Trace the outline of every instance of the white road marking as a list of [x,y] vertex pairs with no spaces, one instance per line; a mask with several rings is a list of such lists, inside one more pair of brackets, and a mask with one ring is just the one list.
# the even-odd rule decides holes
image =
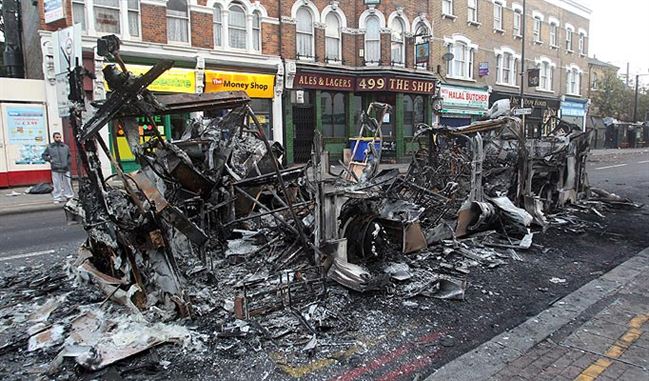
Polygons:
[[609,169],[612,168],[622,167],[627,165],[629,164],[617,164],[619,165],[604,166],[606,167],[595,168],[595,170]]
[[644,160],[646,161],[639,161],[638,164],[640,164],[649,163],[649,160]]
[[17,259],[26,258],[45,255],[50,254],[52,254],[56,252],[55,250],[47,250],[43,251],[40,251],[22,254],[7,257],[1,258],[0,257],[0,262],[5,261],[7,261]]

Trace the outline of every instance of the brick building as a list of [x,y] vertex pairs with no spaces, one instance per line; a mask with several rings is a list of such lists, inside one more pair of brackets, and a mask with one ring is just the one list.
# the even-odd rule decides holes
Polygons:
[[[83,65],[99,74],[104,63],[92,50],[98,35],[117,33],[123,41],[123,54],[136,70],[144,70],[159,59],[170,58],[176,61],[175,71],[155,91],[217,91],[222,89],[243,88],[254,98],[253,108],[260,113],[273,138],[285,144],[287,162],[302,162],[308,160],[314,128],[323,132],[324,141],[334,160],[340,158],[349,138],[355,134],[360,111],[373,101],[387,102],[395,108],[393,114],[384,120],[386,159],[402,160],[414,147],[412,137],[418,123],[430,123],[438,118],[443,124],[458,125],[478,119],[495,100],[505,98],[520,103],[522,43],[525,34],[525,68],[540,68],[539,85],[535,87],[524,86],[526,107],[534,108],[527,120],[530,133],[540,133],[540,125],[552,115],[561,115],[581,124],[586,110],[588,81],[586,77],[590,10],[574,0],[528,0],[524,16],[521,1],[485,0],[370,1],[366,0],[188,0],[69,0],[64,2],[64,18],[46,24],[40,0],[40,31],[45,77],[51,77],[48,68],[51,31],[76,23],[83,25]],[[97,81],[87,83],[87,90],[96,98],[104,96],[104,85],[100,75]],[[174,138],[181,129],[182,120],[162,121],[169,136]],[[441,80],[439,110],[432,110],[437,80]],[[168,84],[187,84],[178,88]]]

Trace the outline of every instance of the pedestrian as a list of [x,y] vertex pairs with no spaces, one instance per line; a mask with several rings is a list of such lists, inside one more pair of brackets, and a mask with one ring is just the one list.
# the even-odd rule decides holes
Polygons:
[[50,163],[52,174],[53,190],[52,195],[55,204],[73,198],[74,194],[72,189],[70,173],[71,163],[71,157],[69,148],[62,140],[62,136],[58,131],[52,134],[54,142],[48,145],[41,157]]

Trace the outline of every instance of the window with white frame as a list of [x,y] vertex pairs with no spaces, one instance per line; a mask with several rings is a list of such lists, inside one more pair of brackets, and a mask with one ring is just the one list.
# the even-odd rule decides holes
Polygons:
[[428,63],[416,63],[417,59],[417,45],[424,43],[430,39],[431,33],[429,29],[425,23],[420,21],[417,25],[415,29],[415,47],[413,60],[416,64],[416,67],[425,69],[428,67]]
[[121,34],[120,21],[120,0],[95,0],[93,8],[95,29],[97,32],[102,33]]
[[187,2],[183,0],[168,0],[166,14],[167,22],[167,38],[169,42],[174,42],[189,43],[189,18]]
[[585,34],[580,32],[579,35],[578,45],[578,49],[580,54],[585,54]]
[[551,63],[547,61],[543,61],[538,64],[539,70],[540,79],[538,89],[546,91],[553,91],[553,67]]
[[565,44],[566,50],[567,50],[571,52],[572,50],[573,45],[572,44],[572,37],[573,31],[571,28],[567,27],[566,30],[566,37]]
[[380,21],[377,15],[371,15],[366,18],[365,45],[365,54],[364,58],[366,63],[370,63],[371,64],[380,62],[381,51],[380,53]]
[[591,89],[596,90],[598,89],[598,74],[597,72],[593,72],[592,74],[591,83]]
[[395,17],[392,21],[390,26],[391,30],[391,57],[392,63],[400,65],[404,64],[404,45],[405,23],[401,17]]
[[534,17],[533,20],[533,33],[534,41],[537,42],[541,42],[541,34],[542,20],[538,17]]
[[229,47],[237,49],[247,49],[247,18],[245,9],[239,4],[233,3],[228,9],[228,33]]
[[468,22],[474,23],[478,23],[478,0],[468,0]]
[[578,68],[571,67],[573,68],[568,68],[567,75],[567,88],[566,90],[568,94],[575,95],[580,95],[580,84],[581,74]]
[[509,52],[504,52],[497,55],[496,70],[496,83],[501,84],[515,86],[517,81],[516,80],[516,63],[517,61],[513,54]]
[[513,35],[516,36],[521,36],[521,31],[522,15],[522,11],[518,9],[515,9],[513,15]]
[[445,15],[453,15],[453,0],[442,0],[442,13]]
[[325,52],[327,61],[341,61],[341,55],[340,48],[341,44],[340,25],[340,20],[338,16],[335,12],[331,12],[327,14],[325,21],[326,26],[325,33]]
[[83,32],[87,32],[86,12],[85,1],[79,0],[72,0],[72,4],[73,24],[80,24]]
[[503,29],[503,19],[502,21],[503,13],[503,7],[501,3],[499,2],[494,2],[493,5],[494,6],[493,11],[494,29],[498,31],[504,30]]
[[140,30],[140,0],[128,0],[127,5],[127,13],[129,33],[130,37],[141,37]]
[[258,52],[262,51],[261,50],[261,16],[260,12],[255,10],[252,14],[252,49]]
[[301,6],[296,13],[296,34],[297,52],[298,58],[314,58],[313,44],[314,32],[313,17],[310,10],[305,6]]
[[223,43],[223,29],[222,10],[221,6],[215,3],[213,14],[213,29],[214,45],[217,47],[222,47]]
[[551,23],[549,33],[550,31],[550,45],[554,47],[559,46],[557,45],[557,41],[558,25],[555,23]]
[[447,70],[449,78],[450,77],[461,79],[473,79],[473,71],[474,49],[466,43],[459,41],[457,41],[449,45],[449,50],[453,55],[453,59],[448,62]]

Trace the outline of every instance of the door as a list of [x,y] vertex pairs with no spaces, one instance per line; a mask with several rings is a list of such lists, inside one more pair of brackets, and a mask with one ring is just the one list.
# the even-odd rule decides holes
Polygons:
[[5,132],[4,130],[5,128],[2,116],[0,114],[0,187],[9,187],[7,160]]
[[313,142],[315,125],[314,112],[314,107],[311,105],[293,105],[293,119],[295,131],[294,142],[294,163],[307,163],[311,158],[311,150]]

